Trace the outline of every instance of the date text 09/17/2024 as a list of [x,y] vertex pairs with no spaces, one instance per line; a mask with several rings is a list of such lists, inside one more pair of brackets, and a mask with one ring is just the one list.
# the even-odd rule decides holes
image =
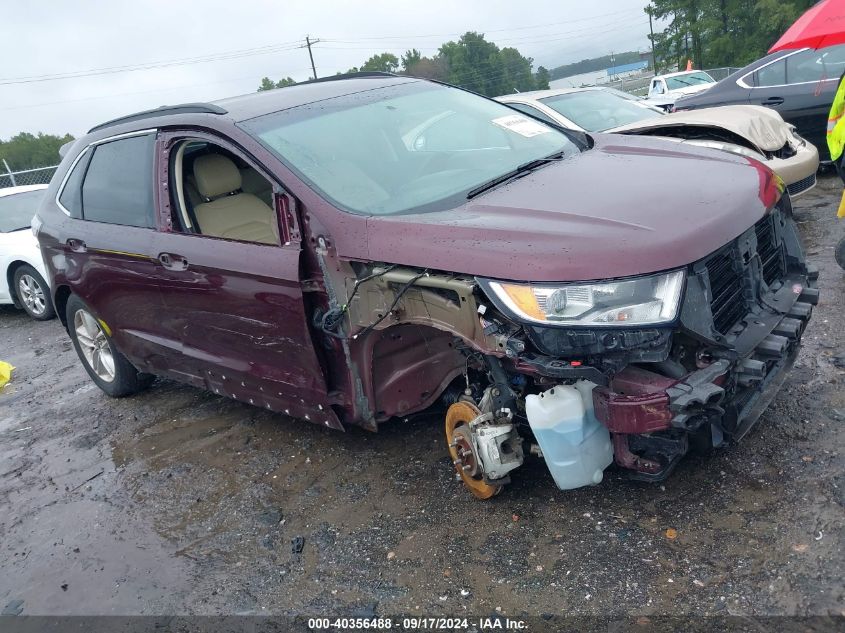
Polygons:
[[314,630],[389,630],[394,628],[402,630],[414,631],[429,630],[477,630],[481,631],[490,630],[525,630],[529,627],[524,620],[499,616],[474,618],[459,617],[455,618],[447,617],[426,617],[418,616],[399,619],[385,618],[314,618],[308,619],[308,629]]

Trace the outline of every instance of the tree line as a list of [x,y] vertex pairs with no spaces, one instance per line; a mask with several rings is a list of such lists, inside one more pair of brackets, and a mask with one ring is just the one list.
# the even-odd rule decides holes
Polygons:
[[[534,71],[532,58],[523,56],[515,47],[500,48],[494,43],[486,40],[483,33],[467,32],[457,41],[449,41],[440,46],[436,54],[429,57],[422,55],[418,49],[410,49],[400,57],[388,52],[373,55],[359,67],[350,68],[347,72],[359,72],[372,71],[402,74],[450,83],[487,96],[493,96],[549,88],[550,72],[541,65]],[[297,82],[289,77],[274,81],[265,76],[258,87],[259,91],[283,87]]]
[[55,135],[39,133],[35,135],[24,131],[12,137],[7,141],[0,140],[0,174],[5,173],[5,167],[2,162],[4,159],[12,171],[18,171],[56,165],[60,162],[59,148],[64,144],[75,139],[69,134],[60,137]]
[[653,42],[658,67],[662,72],[682,69],[690,59],[697,69],[731,66],[741,67],[765,55],[768,49],[802,13],[814,4],[817,0],[651,0],[644,11],[655,20],[668,20],[667,25],[662,32],[655,32]]

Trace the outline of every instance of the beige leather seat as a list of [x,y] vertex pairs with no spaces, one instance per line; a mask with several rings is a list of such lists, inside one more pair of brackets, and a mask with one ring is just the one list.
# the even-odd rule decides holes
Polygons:
[[240,192],[242,185],[241,174],[232,160],[220,154],[209,154],[198,157],[194,162],[193,171],[197,188],[204,201],[194,207],[194,212],[202,234],[231,239],[271,244],[279,244],[278,225],[271,207],[252,194]]
[[272,206],[272,198],[273,196],[272,185],[253,168],[247,167],[240,170],[242,182],[241,190],[245,193],[249,193],[254,195],[267,204]]
[[198,191],[193,175],[191,174],[184,179],[184,192],[191,209],[193,209],[204,201],[203,200]]

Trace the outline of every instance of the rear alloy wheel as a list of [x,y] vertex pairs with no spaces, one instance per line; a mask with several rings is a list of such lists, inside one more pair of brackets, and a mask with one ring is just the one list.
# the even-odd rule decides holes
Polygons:
[[53,318],[55,314],[48,285],[40,274],[32,267],[28,265],[22,265],[14,272],[14,286],[17,297],[21,305],[30,317],[36,320],[48,320]]
[[838,243],[835,248],[835,258],[840,267],[845,271],[845,238],[842,238]]
[[93,316],[83,308],[75,312],[73,325],[77,341],[84,360],[100,380],[110,384],[115,378],[115,369],[114,356],[109,343],[104,332]]
[[68,300],[66,313],[68,330],[78,355],[91,379],[107,394],[114,397],[121,397],[137,393],[150,385],[155,377],[140,372],[118,351],[108,333],[105,324],[97,318],[77,296],[73,295]]

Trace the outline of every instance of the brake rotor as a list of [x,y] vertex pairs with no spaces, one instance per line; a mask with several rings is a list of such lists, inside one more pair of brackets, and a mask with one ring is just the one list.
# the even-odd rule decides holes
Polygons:
[[483,479],[480,466],[480,461],[475,452],[471,438],[469,423],[482,413],[476,407],[469,403],[461,401],[451,405],[447,411],[445,423],[445,429],[448,449],[456,470],[460,476],[464,484],[474,496],[480,499],[487,499],[493,497],[501,491],[504,486],[487,484]]

